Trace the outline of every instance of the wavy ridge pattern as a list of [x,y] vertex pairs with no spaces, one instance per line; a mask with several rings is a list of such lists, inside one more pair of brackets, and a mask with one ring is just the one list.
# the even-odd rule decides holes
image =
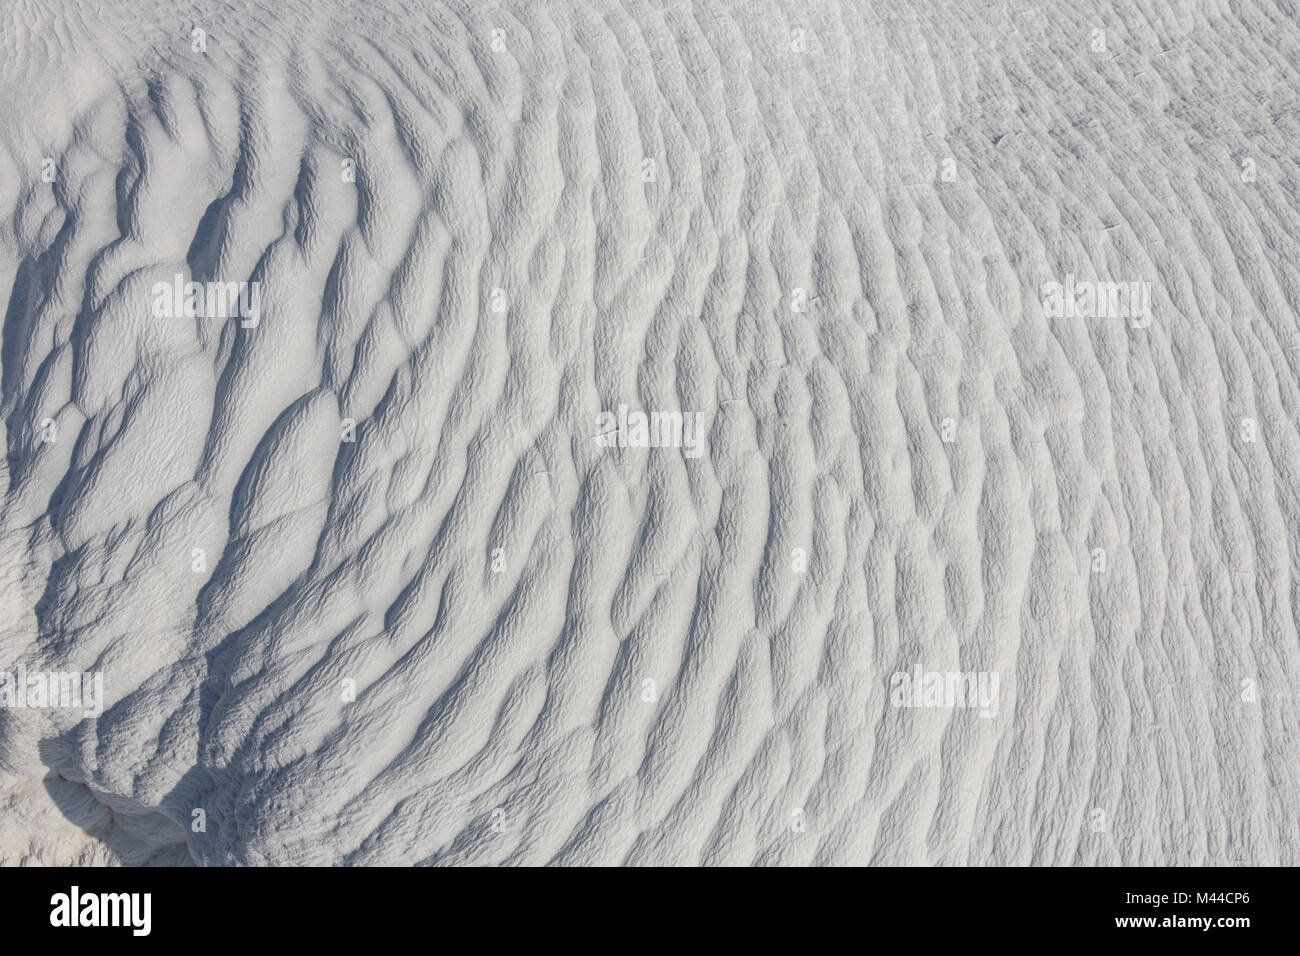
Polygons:
[[[128,13],[22,2],[1,26],[4,84],[42,109],[5,123],[2,409],[7,457],[0,538],[14,597],[0,659],[104,672],[109,691],[102,716],[0,710],[0,756],[20,785],[53,773],[60,807],[81,783],[115,818],[82,825],[122,860],[191,858],[199,863],[640,864],[1294,864],[1299,538],[1296,156],[1299,36],[1288,4],[1050,4],[1038,15],[995,3],[425,3],[188,3],[132,32]],[[1002,675],[998,717],[891,707],[888,675],[917,665]],[[1068,274],[1149,281],[1154,323],[1044,318],[1039,288]],[[708,437],[704,455],[600,447],[594,416],[619,405],[701,412]],[[149,289],[179,271],[199,281],[259,281],[261,322],[157,319]],[[86,53],[84,79],[39,90],[47,64]]]

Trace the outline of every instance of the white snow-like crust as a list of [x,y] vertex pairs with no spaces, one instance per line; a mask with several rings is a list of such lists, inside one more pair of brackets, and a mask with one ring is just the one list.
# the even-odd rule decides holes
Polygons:
[[[0,671],[101,673],[103,708],[0,707],[0,862],[266,864],[1295,864],[1299,861],[1300,333],[1300,32],[1290,0],[1094,0],[1032,4],[945,0],[451,1],[436,0],[15,0],[0,7]],[[1043,287],[1072,278],[1147,289],[1149,317],[1050,314]],[[157,284],[257,282],[257,316],[159,314]],[[700,416],[700,446],[640,440],[619,411]],[[997,675],[993,714],[923,688],[928,673]]]

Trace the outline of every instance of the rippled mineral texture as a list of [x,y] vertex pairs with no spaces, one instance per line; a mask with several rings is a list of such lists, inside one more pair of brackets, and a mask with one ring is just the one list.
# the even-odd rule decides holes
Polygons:
[[0,304],[0,861],[7,863],[390,864],[1297,864],[1300,329],[1300,30],[1294,2],[875,0],[444,2],[440,0],[12,0],[0,7]]

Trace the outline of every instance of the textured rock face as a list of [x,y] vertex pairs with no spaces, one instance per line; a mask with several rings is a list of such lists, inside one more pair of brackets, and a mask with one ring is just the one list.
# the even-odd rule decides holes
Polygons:
[[478,3],[19,1],[0,13],[0,290],[3,300],[0,670],[103,675],[103,708],[39,705],[0,708],[0,862],[1060,864],[1296,863],[1300,404],[1300,202],[1300,34],[1292,2],[1020,4],[954,2]]

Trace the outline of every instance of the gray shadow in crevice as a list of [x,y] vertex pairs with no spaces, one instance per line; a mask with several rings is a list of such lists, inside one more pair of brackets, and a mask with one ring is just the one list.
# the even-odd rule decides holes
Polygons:
[[[44,789],[65,819],[108,850],[108,859],[93,856],[83,861],[92,865],[105,862],[131,866],[192,866],[193,862],[182,831],[176,824],[161,813],[131,814],[118,812],[100,800],[86,784],[68,780],[56,771],[50,771],[42,782]],[[61,859],[60,863],[76,865],[79,861]]]

